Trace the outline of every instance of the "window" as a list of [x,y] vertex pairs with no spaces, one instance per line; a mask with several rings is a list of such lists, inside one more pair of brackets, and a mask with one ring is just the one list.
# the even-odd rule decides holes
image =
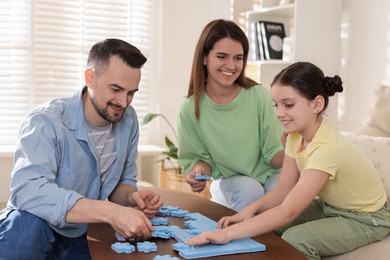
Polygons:
[[[69,0],[65,1],[47,0],[0,0],[0,147],[9,146],[15,143],[20,123],[28,112],[36,106],[53,98],[70,96],[85,83],[83,74],[89,49],[96,42],[106,38],[120,38],[133,44],[141,50],[145,56],[150,57],[150,40],[151,0],[114,0],[110,1],[88,0]],[[140,120],[147,113],[148,105],[148,89],[150,77],[148,61],[142,69],[142,78],[139,91],[132,104],[136,109]],[[139,143],[145,142],[146,134],[144,130]]]

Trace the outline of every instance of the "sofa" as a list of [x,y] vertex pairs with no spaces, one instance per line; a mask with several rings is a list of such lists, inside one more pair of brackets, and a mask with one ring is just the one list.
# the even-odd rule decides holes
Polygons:
[[[375,90],[375,98],[372,106],[370,110],[369,119],[363,129],[356,133],[346,132],[341,132],[362,150],[370,158],[377,170],[383,182],[387,195],[388,200],[390,201],[390,87],[380,86]],[[366,260],[370,259],[375,260],[390,260],[390,236],[384,240],[367,245],[347,253],[330,257],[324,257],[321,259],[330,260]]]

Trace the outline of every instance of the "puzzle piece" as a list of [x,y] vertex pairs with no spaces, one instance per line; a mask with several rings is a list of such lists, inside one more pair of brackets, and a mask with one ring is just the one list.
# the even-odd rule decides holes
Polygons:
[[137,245],[137,249],[139,252],[143,252],[148,253],[153,251],[157,251],[157,247],[156,243],[147,241],[143,242],[138,242]]
[[265,251],[266,250],[266,246],[253,240],[248,238],[245,239],[235,240],[227,244],[221,245],[209,243],[204,245],[196,246],[189,246],[183,243],[178,243],[173,245],[172,248],[177,251],[178,251],[180,256],[184,257],[186,259],[192,259],[204,257],[209,257],[216,256],[233,254],[242,253]]
[[170,216],[173,211],[181,210],[180,209],[179,207],[166,205],[167,206],[162,206],[159,211],[156,215],[157,216]]
[[194,235],[189,232],[185,230],[178,230],[174,232],[173,231],[173,236],[177,242],[182,243],[192,237],[194,237],[192,236]]
[[127,240],[129,241],[133,241],[136,239],[133,237],[126,238],[121,235],[120,234],[116,232],[115,234],[115,238],[116,237],[118,241],[122,241],[122,242]]
[[207,180],[205,181],[210,180],[210,176],[206,175],[196,175],[195,178],[195,180]]
[[168,225],[169,220],[167,219],[169,218],[159,217],[152,217],[154,218],[150,218],[150,220],[153,226],[154,225]]
[[170,215],[174,217],[184,217],[185,215],[189,213],[189,212],[190,211],[186,210],[178,209],[180,210],[171,211]]
[[166,232],[155,231],[151,233],[151,235],[152,237],[161,238],[169,239],[171,237],[170,233]]
[[155,260],[180,260],[180,258],[169,255],[157,255],[152,259]]
[[129,243],[125,242],[126,243],[117,242],[113,244],[112,243],[111,248],[118,253],[131,253],[135,251],[135,247]]

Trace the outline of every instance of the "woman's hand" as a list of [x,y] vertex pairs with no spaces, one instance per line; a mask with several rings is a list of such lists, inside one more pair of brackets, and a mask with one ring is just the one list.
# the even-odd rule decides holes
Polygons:
[[202,161],[199,161],[193,166],[192,171],[186,175],[186,179],[187,183],[191,186],[191,190],[194,192],[202,192],[205,188],[207,184],[207,180],[196,180],[194,176],[201,175],[211,176],[211,167],[206,163]]

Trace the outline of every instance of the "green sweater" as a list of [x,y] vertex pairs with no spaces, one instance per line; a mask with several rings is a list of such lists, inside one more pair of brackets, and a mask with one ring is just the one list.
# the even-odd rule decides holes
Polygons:
[[248,89],[242,88],[238,96],[228,104],[215,104],[204,92],[200,100],[200,120],[195,119],[193,95],[183,101],[178,118],[179,146],[179,160],[184,169],[185,174],[191,172],[194,164],[201,160],[208,163],[212,168],[212,175],[213,179],[227,178],[238,174],[251,176],[263,184],[268,177],[279,171],[270,166],[270,161],[276,153],[283,149],[281,142],[282,127],[275,114],[269,91],[261,86],[255,86]]

